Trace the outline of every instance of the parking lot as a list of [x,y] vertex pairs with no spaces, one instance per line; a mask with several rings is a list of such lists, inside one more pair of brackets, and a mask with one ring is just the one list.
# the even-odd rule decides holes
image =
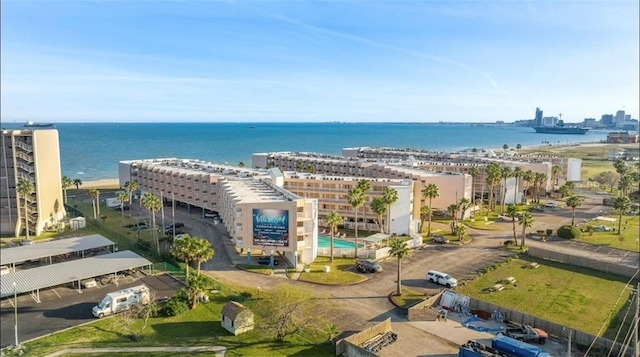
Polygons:
[[[24,294],[17,297],[18,315],[18,335],[21,342],[67,328],[95,320],[91,312],[92,307],[101,301],[106,294],[112,292],[144,283],[151,288],[157,299],[169,297],[183,285],[169,275],[149,276],[139,273],[119,278],[117,287],[113,281],[103,285],[99,282],[95,288],[82,289],[82,293],[70,285],[62,286],[41,290],[40,295],[41,303],[37,303],[29,294]],[[0,300],[0,319],[2,323],[0,327],[0,347],[5,347],[14,343],[14,323],[15,301],[13,297]]]

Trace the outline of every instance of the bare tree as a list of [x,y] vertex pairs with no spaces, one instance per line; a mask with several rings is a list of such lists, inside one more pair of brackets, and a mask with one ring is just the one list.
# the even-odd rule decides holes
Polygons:
[[[130,338],[132,341],[137,342],[142,339],[142,335],[148,324],[149,319],[157,315],[158,310],[158,306],[155,301],[156,297],[156,293],[152,290],[149,297],[150,299],[148,304],[137,304],[132,306],[128,309],[118,314],[114,320],[113,327],[117,330],[124,330],[126,333],[126,337]],[[134,323],[139,320],[143,320],[143,324],[136,324]]]

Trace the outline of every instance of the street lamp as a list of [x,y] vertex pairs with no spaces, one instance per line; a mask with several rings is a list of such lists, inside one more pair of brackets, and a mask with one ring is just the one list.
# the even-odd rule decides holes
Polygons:
[[17,299],[17,284],[14,280],[13,284],[14,292],[14,323],[15,343],[15,347],[19,346],[18,333],[18,321],[17,314],[18,310]]

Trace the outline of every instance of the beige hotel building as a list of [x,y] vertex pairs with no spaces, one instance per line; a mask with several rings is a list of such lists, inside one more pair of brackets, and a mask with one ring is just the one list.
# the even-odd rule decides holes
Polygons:
[[[1,139],[0,178],[0,226],[2,234],[12,234],[17,237],[25,233],[25,200],[27,208],[26,212],[29,234],[38,235],[50,227],[54,227],[64,218],[65,214],[61,183],[61,174],[58,131],[54,129],[30,130],[3,130]],[[33,183],[34,191],[25,197],[20,197],[16,189],[18,181],[21,177]]]

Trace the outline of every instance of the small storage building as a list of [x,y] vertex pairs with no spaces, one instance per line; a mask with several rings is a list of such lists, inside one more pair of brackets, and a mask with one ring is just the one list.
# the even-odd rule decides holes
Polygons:
[[221,326],[233,334],[236,335],[252,330],[254,327],[254,315],[252,311],[238,302],[230,301],[223,307],[221,314]]
[[76,217],[69,220],[70,229],[74,230],[77,229],[85,228],[86,226],[86,219],[83,217]]

